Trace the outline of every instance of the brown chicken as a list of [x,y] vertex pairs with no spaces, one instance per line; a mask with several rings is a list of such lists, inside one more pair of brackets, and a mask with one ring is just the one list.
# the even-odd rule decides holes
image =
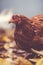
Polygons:
[[14,38],[18,46],[23,49],[27,51],[30,51],[32,47],[33,48],[39,50],[43,49],[43,18],[38,16],[37,15],[35,20],[35,17],[33,17],[30,19],[22,15],[15,15],[13,16],[12,17],[12,18],[10,22],[14,23],[15,25],[16,23],[16,30],[15,28]]

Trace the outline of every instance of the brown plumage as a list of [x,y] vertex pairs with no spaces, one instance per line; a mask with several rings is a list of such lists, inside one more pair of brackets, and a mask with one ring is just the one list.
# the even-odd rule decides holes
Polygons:
[[[20,48],[25,49],[26,51],[30,51],[31,50],[31,48],[34,48],[34,49],[40,50],[43,49],[43,20],[42,20],[43,18],[42,19],[40,19],[41,17],[38,18],[38,16],[36,16],[36,18],[38,18],[37,20],[34,20],[35,19],[35,17],[33,17],[30,19],[22,15],[15,15],[13,16],[11,22],[16,24],[16,29],[14,34],[14,38],[16,42],[19,45]],[[34,19],[33,18],[34,18]],[[39,20],[38,20],[39,19]]]

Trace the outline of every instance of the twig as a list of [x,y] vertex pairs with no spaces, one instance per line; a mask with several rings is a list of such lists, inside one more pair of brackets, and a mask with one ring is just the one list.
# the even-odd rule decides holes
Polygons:
[[41,51],[33,50],[35,49],[31,48],[32,52],[37,53],[35,54],[42,55],[43,57],[43,52]]
[[40,59],[28,59],[33,62],[36,62]]

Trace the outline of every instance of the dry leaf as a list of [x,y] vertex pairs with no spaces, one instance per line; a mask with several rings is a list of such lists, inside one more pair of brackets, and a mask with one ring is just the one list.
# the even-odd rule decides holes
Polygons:
[[2,41],[8,42],[12,42],[11,41],[7,36],[3,36],[2,39]]
[[38,61],[37,61],[36,65],[43,65],[43,58],[42,58]]
[[5,45],[4,43],[4,47],[7,51],[9,48],[9,44],[7,42]]
[[17,65],[32,65],[32,63],[24,58],[20,57],[18,59],[13,62]]
[[7,60],[0,58],[0,65],[11,65],[11,63]]

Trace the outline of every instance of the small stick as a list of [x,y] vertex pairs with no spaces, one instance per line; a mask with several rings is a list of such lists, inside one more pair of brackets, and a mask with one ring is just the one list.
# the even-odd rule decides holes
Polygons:
[[35,54],[42,55],[43,57],[43,52],[41,51],[33,50],[35,49],[31,48],[32,52],[37,53]]
[[33,62],[37,62],[40,58],[38,59],[28,59]]

